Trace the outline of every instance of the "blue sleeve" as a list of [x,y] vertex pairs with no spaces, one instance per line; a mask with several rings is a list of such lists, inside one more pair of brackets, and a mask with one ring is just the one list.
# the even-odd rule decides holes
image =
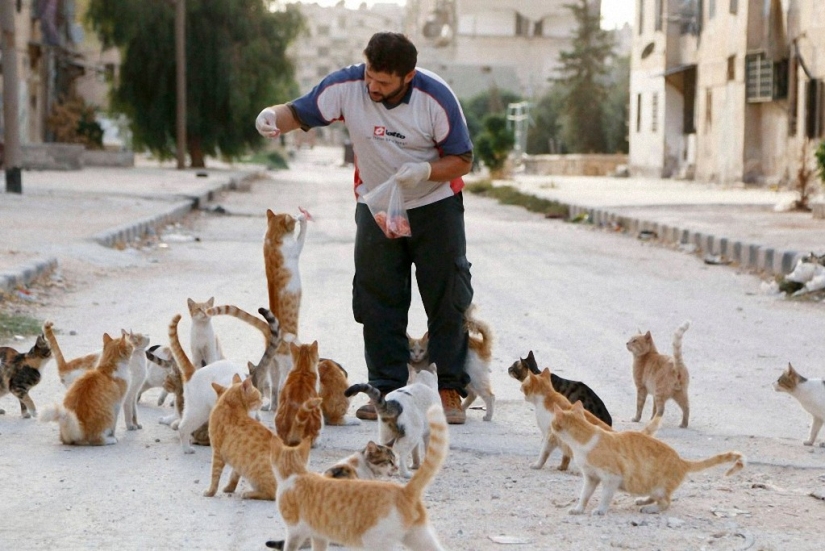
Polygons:
[[364,81],[364,63],[338,70],[328,75],[308,93],[293,101],[288,104],[297,118],[303,129],[328,125],[335,121],[343,119],[343,100],[347,91],[347,85]]

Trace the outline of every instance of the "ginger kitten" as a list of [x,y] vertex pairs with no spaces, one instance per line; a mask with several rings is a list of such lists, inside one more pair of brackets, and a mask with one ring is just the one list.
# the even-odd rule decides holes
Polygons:
[[320,434],[323,424],[323,416],[320,408],[314,411],[303,425],[296,424],[296,417],[306,401],[318,397],[318,341],[308,345],[289,344],[294,366],[288,375],[281,390],[274,422],[277,435],[288,445],[295,445],[307,436],[313,445]]
[[[774,390],[781,392],[785,392],[793,396],[812,417],[812,422],[808,439],[802,443],[807,446],[813,445],[825,419],[825,382],[822,378],[808,379],[797,372],[790,363],[774,384]],[[821,442],[819,447],[825,447],[825,442]]]
[[314,549],[326,549],[330,541],[349,547],[367,549],[390,549],[401,543],[407,548],[420,551],[438,551],[443,549],[430,523],[422,497],[424,491],[441,468],[449,447],[447,426],[442,407],[438,403],[427,411],[430,436],[430,445],[421,466],[405,486],[388,481],[331,478],[306,470],[311,441],[305,438],[298,447],[286,447],[277,436],[271,439],[271,458],[278,484],[277,503],[287,531],[284,549],[296,550],[310,537]]
[[665,402],[671,398],[682,408],[682,419],[680,427],[687,428],[689,419],[689,401],[688,396],[689,374],[682,358],[682,338],[691,323],[686,320],[673,334],[673,356],[659,353],[653,341],[650,331],[633,336],[626,344],[627,349],[633,354],[633,377],[637,392],[637,401],[636,414],[632,421],[639,422],[648,394],[653,394],[653,408],[651,417],[664,415]]
[[217,401],[209,417],[209,437],[212,449],[211,485],[202,495],[212,498],[216,492],[224,466],[228,464],[232,470],[229,482],[222,490],[227,493],[233,493],[241,477],[245,478],[254,489],[241,495],[243,499],[274,500],[277,486],[268,454],[272,432],[265,426],[251,417],[262,405],[261,393],[253,386],[250,378],[242,382],[240,376],[235,373],[231,386],[227,388],[213,381],[212,386],[218,397]]
[[725,474],[729,475],[743,468],[744,459],[741,453],[734,451],[719,454],[703,460],[693,461],[682,459],[675,450],[663,442],[644,433],[635,431],[611,432],[588,421],[585,417],[582,403],[578,402],[568,411],[554,405],[552,429],[559,439],[573,450],[573,457],[583,474],[583,484],[578,503],[568,512],[581,515],[598,484],[602,483],[602,495],[598,508],[593,511],[596,516],[605,514],[616,491],[620,489],[637,496],[645,496],[635,502],[642,506],[641,513],[656,513],[664,511],[670,506],[672,494],[681,484],[688,473],[702,470],[724,463],[734,463]]
[[346,370],[336,361],[326,358],[321,358],[318,363],[319,385],[319,393],[322,400],[321,407],[325,425],[351,425],[360,424],[360,420],[354,419],[349,420],[345,417],[350,405],[350,400],[344,393],[349,386]]
[[95,368],[84,373],[73,383],[66,393],[62,405],[57,404],[43,413],[42,421],[57,421],[60,426],[60,438],[63,443],[69,445],[109,445],[117,443],[115,432],[117,418],[128,387],[130,374],[129,363],[134,347],[125,334],[115,339],[104,333],[103,338],[103,350]]

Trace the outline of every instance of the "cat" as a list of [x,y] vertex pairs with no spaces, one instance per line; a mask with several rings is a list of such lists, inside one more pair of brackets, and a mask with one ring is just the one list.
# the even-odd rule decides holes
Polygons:
[[319,394],[322,399],[321,407],[325,425],[335,425],[339,426],[360,424],[359,419],[346,419],[346,414],[350,405],[350,400],[343,392],[350,386],[347,377],[347,372],[340,363],[328,358],[321,358],[318,363],[319,385]]
[[274,419],[276,433],[286,445],[295,445],[307,436],[314,445],[323,427],[323,417],[320,407],[303,426],[298,426],[295,422],[297,413],[307,400],[318,397],[318,342],[314,341],[310,345],[289,343],[294,366],[288,375],[281,390],[276,413]]
[[103,349],[95,369],[88,370],[77,379],[66,392],[63,402],[44,411],[42,421],[58,421],[60,428],[60,438],[62,443],[68,445],[112,445],[118,442],[115,433],[117,418],[129,384],[130,372],[129,364],[134,348],[124,331],[120,338],[112,338],[105,332],[103,336]]
[[342,459],[324,471],[324,475],[333,478],[342,478],[370,480],[394,476],[398,471],[396,455],[391,446],[381,445],[370,440],[364,448]]
[[674,449],[656,438],[637,431],[611,432],[586,421],[582,404],[578,402],[568,411],[554,405],[552,429],[560,440],[573,449],[573,456],[583,475],[583,484],[578,502],[569,512],[573,514],[582,514],[591,496],[598,484],[602,483],[602,496],[598,507],[592,514],[601,515],[606,513],[616,490],[621,489],[633,495],[645,496],[635,502],[642,506],[641,513],[660,513],[669,507],[672,495],[688,473],[702,470],[724,463],[733,462],[725,475],[730,475],[744,467],[744,456],[736,450],[722,453],[703,460],[693,461],[682,459]]
[[651,417],[664,414],[665,402],[671,398],[682,408],[682,419],[680,427],[687,428],[689,420],[689,401],[688,396],[689,374],[682,358],[682,338],[690,325],[690,321],[686,321],[674,331],[672,347],[674,352],[672,356],[659,353],[653,341],[650,331],[631,337],[626,346],[633,356],[633,377],[637,392],[636,415],[632,420],[637,423],[641,418],[648,393],[653,394],[653,409]]
[[161,348],[156,345],[149,348],[145,353],[150,366],[147,380],[144,384],[145,389],[151,377],[153,385],[156,379],[163,375],[163,379],[160,384],[164,394],[158,400],[158,406],[162,404],[168,394],[174,395],[174,402],[175,412],[169,415],[162,416],[157,420],[161,424],[165,424],[176,430],[184,408],[183,381],[181,372],[173,358],[171,348],[165,346]]
[[[490,378],[490,363],[492,355],[492,331],[487,324],[473,317],[475,305],[471,305],[465,313],[464,323],[469,335],[468,340],[468,349],[464,367],[465,371],[470,376],[470,383],[466,386],[467,396],[463,401],[461,407],[466,411],[478,396],[484,400],[486,412],[483,421],[492,421],[494,410],[495,396],[492,390]],[[418,370],[429,365],[428,342],[430,333],[426,332],[419,338],[414,338],[407,334],[410,351],[410,364]]]
[[[581,401],[585,409],[591,412],[608,425],[612,427],[612,417],[600,397],[586,384],[580,381],[565,379],[551,372],[551,380],[554,390],[562,394],[572,403]],[[522,383],[530,372],[537,375],[541,373],[532,350],[530,350],[526,358],[521,358],[513,363],[508,369],[508,374]]]
[[[22,418],[26,419],[37,416],[36,407],[28,392],[41,381],[41,369],[52,356],[52,351],[44,335],[40,334],[31,348],[26,353],[21,353],[11,347],[0,347],[0,397],[10,393],[17,398],[20,404]],[[5,414],[5,410],[0,409],[0,414]]]
[[[773,386],[776,391],[785,392],[793,396],[812,417],[812,422],[808,439],[802,443],[807,446],[812,446],[825,419],[825,382],[822,378],[808,379],[797,372],[789,362],[787,369],[782,373]],[[819,447],[825,447],[825,442],[821,442]]]
[[229,386],[234,375],[238,375],[244,378],[249,374],[247,369],[229,360],[222,359],[207,365],[196,370],[181,346],[178,335],[177,327],[181,318],[180,314],[176,314],[169,325],[168,331],[171,350],[175,361],[180,371],[183,384],[183,408],[180,420],[177,426],[182,450],[187,454],[195,453],[190,443],[190,437],[194,431],[208,422],[210,413],[217,397],[211,385],[214,381],[224,386]]
[[[293,336],[296,340],[298,336],[300,305],[302,296],[302,284],[299,269],[299,260],[305,242],[308,215],[303,212],[296,217],[286,213],[275,214],[271,209],[266,209],[267,225],[263,242],[263,254],[270,310],[280,322],[282,331]],[[271,365],[272,388],[269,407],[270,411],[276,411],[279,393],[292,367],[292,357],[286,341],[291,339],[286,339]],[[294,234],[296,223],[300,226],[297,235]]]
[[99,351],[75,358],[70,361],[66,361],[54,333],[52,321],[46,321],[43,326],[43,333],[51,348],[56,362],[59,378],[64,387],[68,389],[74,381],[87,371],[94,368],[100,355]]
[[157,400],[157,406],[163,406],[167,397],[173,392],[166,389],[164,383],[169,375],[169,370],[175,365],[171,359],[171,351],[168,346],[154,345],[147,348],[145,355],[147,359],[147,375],[142,386],[138,392],[137,399],[139,402],[143,393],[153,388],[160,388],[161,390]]
[[430,445],[422,465],[405,486],[390,481],[335,479],[308,471],[306,467],[310,449],[310,439],[304,439],[298,447],[286,447],[278,437],[271,438],[271,458],[278,483],[277,503],[287,531],[283,549],[295,550],[310,537],[314,549],[326,549],[330,541],[349,547],[368,549],[390,549],[401,543],[408,549],[423,551],[437,551],[443,549],[430,523],[422,497],[424,491],[441,468],[449,448],[449,435],[442,407],[439,402],[428,410],[426,415],[430,437]]
[[[560,443],[557,437],[550,428],[553,419],[554,405],[566,410],[571,408],[571,403],[564,395],[554,389],[550,368],[545,368],[538,376],[529,370],[521,386],[525,401],[533,404],[535,408],[536,421],[543,437],[543,444],[538,459],[530,467],[534,469],[541,469],[554,449],[560,445],[562,452],[562,460],[558,468],[561,472],[567,470],[572,454],[570,448]],[[612,430],[610,426],[589,411],[585,409],[585,416],[589,422],[600,426],[606,430]]]
[[348,398],[361,391],[367,394],[375,407],[379,421],[379,430],[378,439],[380,444],[389,445],[391,441],[393,449],[398,455],[399,474],[405,478],[410,478],[411,474],[407,464],[408,458],[412,453],[412,468],[418,467],[420,454],[426,446],[429,437],[426,413],[430,406],[441,403],[438,391],[437,367],[432,362],[428,367],[417,372],[412,365],[408,364],[409,376],[408,384],[383,396],[379,390],[368,384],[354,384],[344,392]]
[[234,374],[231,387],[225,387],[213,381],[212,386],[218,397],[216,403],[209,416],[209,433],[212,449],[211,485],[202,495],[212,497],[216,494],[221,475],[226,464],[232,469],[230,480],[223,490],[227,493],[234,493],[241,476],[252,486],[252,490],[244,493],[241,498],[246,499],[275,500],[277,485],[268,453],[272,432],[265,425],[249,417],[262,406],[262,394],[252,384],[252,380],[248,378],[242,382],[239,374]]
[[190,336],[190,347],[192,362],[196,369],[225,358],[218,338],[215,334],[211,319],[206,311],[214,305],[214,297],[210,297],[206,302],[197,302],[187,297],[187,304],[191,319]]

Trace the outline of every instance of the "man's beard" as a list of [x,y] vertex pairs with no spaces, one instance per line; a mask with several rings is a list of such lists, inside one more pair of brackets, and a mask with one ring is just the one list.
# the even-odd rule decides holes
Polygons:
[[402,81],[401,85],[395,90],[388,94],[377,94],[377,100],[376,95],[368,90],[369,95],[371,100],[375,102],[398,101],[405,91],[407,85]]

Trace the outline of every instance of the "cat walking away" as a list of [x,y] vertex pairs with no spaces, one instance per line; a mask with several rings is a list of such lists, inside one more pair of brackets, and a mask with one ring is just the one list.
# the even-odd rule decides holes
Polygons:
[[680,427],[684,428],[688,427],[690,409],[688,396],[689,374],[682,356],[682,342],[684,334],[690,326],[690,321],[685,321],[673,334],[673,356],[659,353],[649,331],[635,335],[627,342],[626,346],[633,356],[632,370],[634,383],[637,391],[637,401],[636,414],[632,421],[638,422],[641,418],[648,393],[653,395],[653,408],[651,417],[664,415],[665,403],[668,399],[672,399],[682,408],[682,419]]
[[[790,363],[774,384],[774,389],[779,392],[785,392],[793,396],[812,417],[812,421],[808,440],[802,442],[807,446],[813,445],[825,419],[825,380],[818,378],[807,379],[796,371]],[[821,442],[819,447],[825,447],[825,442]]]
[[[17,398],[20,404],[22,418],[26,419],[37,415],[36,407],[28,392],[41,381],[41,369],[53,355],[51,349],[43,334],[37,337],[34,345],[24,354],[11,347],[0,347],[0,397],[10,393]],[[4,414],[6,410],[0,409],[0,414]]]
[[440,402],[427,411],[430,439],[430,445],[421,467],[404,486],[389,481],[330,478],[306,469],[310,448],[310,440],[305,438],[298,447],[287,447],[274,435],[271,441],[271,457],[278,483],[278,507],[287,529],[287,534],[283,549],[295,551],[308,539],[312,540],[313,549],[327,549],[328,543],[333,542],[355,549],[390,549],[399,543],[415,551],[438,551],[443,549],[429,521],[421,495],[439,471],[446,457],[449,446],[447,425]]
[[642,506],[641,513],[658,513],[666,510],[670,506],[672,494],[681,484],[688,473],[700,471],[724,463],[733,463],[725,475],[730,475],[744,467],[744,459],[741,453],[734,451],[719,454],[703,460],[693,461],[682,459],[675,450],[663,442],[642,432],[630,431],[612,432],[591,423],[585,417],[583,408],[578,401],[569,411],[554,405],[554,413],[551,427],[560,440],[572,449],[574,460],[582,472],[583,484],[578,502],[569,512],[573,514],[582,514],[597,485],[602,484],[602,493],[598,508],[593,511],[593,515],[602,515],[606,513],[616,491],[620,489],[637,496],[643,496],[635,502]]

